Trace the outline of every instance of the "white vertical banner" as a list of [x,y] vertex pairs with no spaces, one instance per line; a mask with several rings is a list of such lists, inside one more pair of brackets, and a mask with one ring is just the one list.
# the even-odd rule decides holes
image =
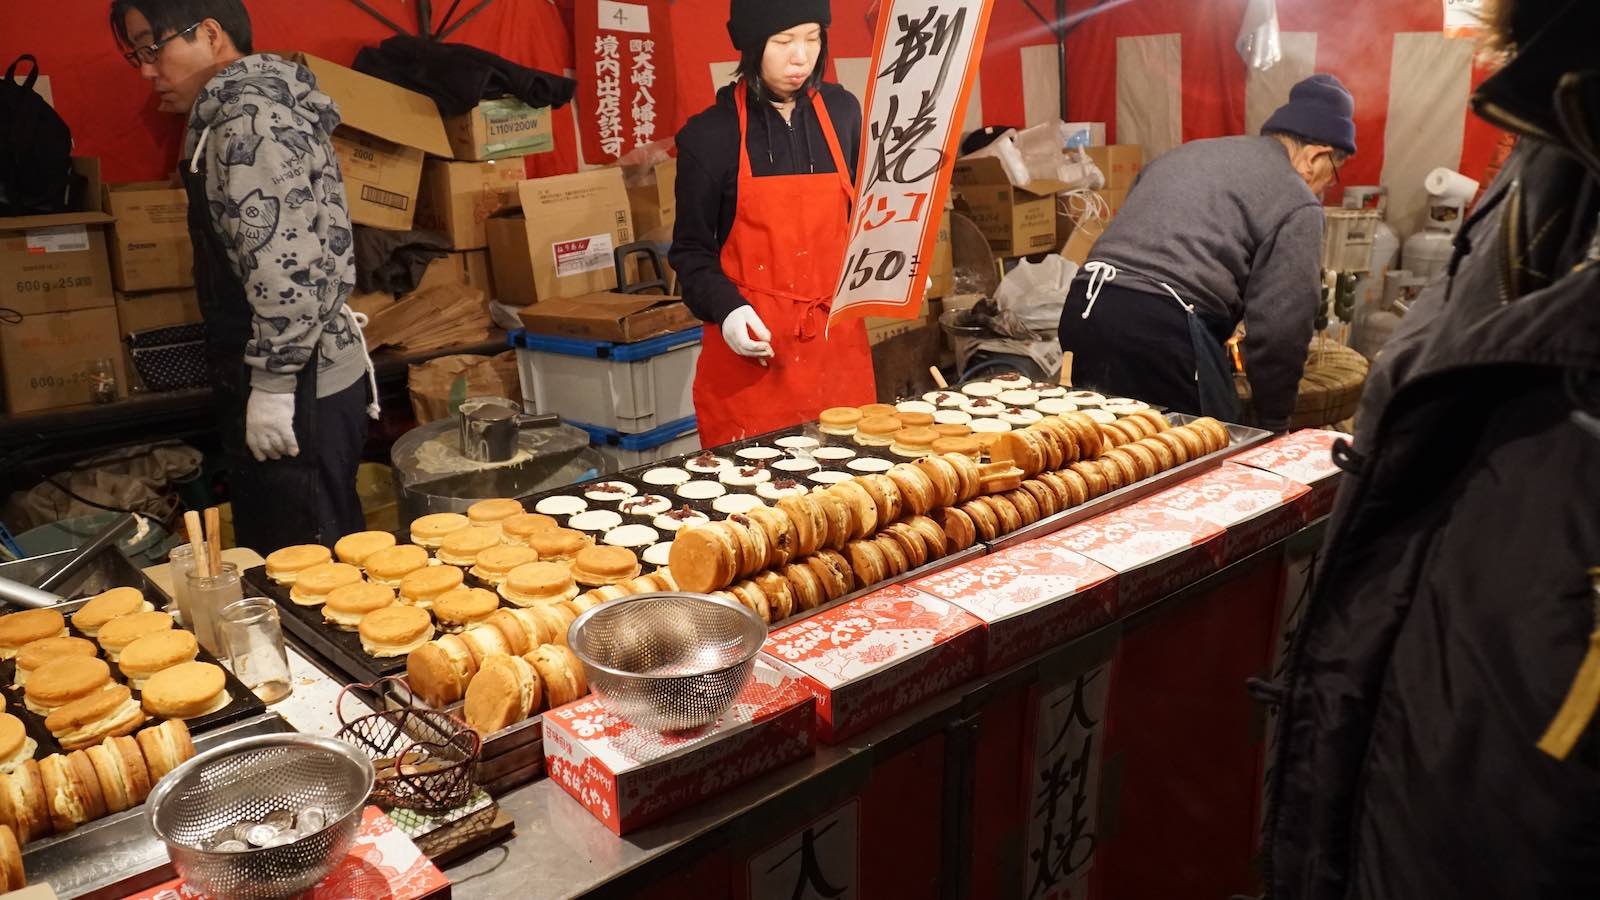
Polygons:
[[1440,166],[1455,172],[1461,165],[1475,46],[1472,40],[1448,38],[1434,31],[1393,34],[1390,84],[1404,89],[1391,88],[1385,128],[1381,183],[1389,187],[1388,223],[1403,237],[1424,229],[1428,218],[1429,196],[1424,184],[1428,174]]
[[1060,95],[1061,87],[1059,50],[1057,44],[1024,46],[1020,48],[1025,127],[1048,123],[1061,119]]
[[751,858],[747,867],[748,900],[765,900],[769,898],[801,898],[805,900],[855,900],[859,895],[859,802],[853,799]]
[[1032,718],[1032,756],[1028,797],[1029,807],[1023,880],[1025,900],[1065,900],[1090,897],[1089,879],[1098,842],[1099,816],[1104,734],[1112,665],[1107,661],[1091,665],[1053,688],[1040,689]]
[[858,199],[852,214],[849,244],[829,316],[829,323],[872,315],[908,319],[919,317],[968,101],[977,73],[993,0],[887,0],[881,9],[864,110],[863,147],[857,175]]
[[1316,60],[1318,36],[1315,32],[1280,32],[1281,60],[1272,68],[1262,71],[1251,68],[1246,70],[1245,114],[1246,122],[1245,134],[1258,135],[1263,125],[1277,109],[1287,102],[1293,86],[1316,72]]
[[1146,165],[1182,143],[1182,34],[1159,34],[1117,38],[1117,144],[1141,144]]

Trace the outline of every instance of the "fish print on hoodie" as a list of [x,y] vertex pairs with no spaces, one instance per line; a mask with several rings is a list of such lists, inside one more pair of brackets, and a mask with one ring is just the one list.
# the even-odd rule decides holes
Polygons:
[[243,352],[253,387],[276,393],[293,392],[297,374],[316,357],[319,396],[326,397],[349,387],[366,372],[361,338],[344,309],[355,285],[352,232],[343,182],[330,136],[341,120],[337,106],[318,86],[311,70],[273,55],[259,54],[243,58],[220,71],[202,90],[191,113],[186,134],[184,166],[200,154],[206,166],[206,186],[211,224],[224,239],[230,263],[252,308],[253,326]]

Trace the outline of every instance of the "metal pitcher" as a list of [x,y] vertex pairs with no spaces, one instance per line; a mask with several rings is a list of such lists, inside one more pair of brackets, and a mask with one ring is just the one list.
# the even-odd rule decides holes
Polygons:
[[482,463],[501,463],[513,459],[518,451],[520,432],[525,429],[559,424],[559,417],[552,415],[524,415],[517,403],[508,398],[486,398],[470,398],[460,405],[458,414],[462,455],[469,460]]

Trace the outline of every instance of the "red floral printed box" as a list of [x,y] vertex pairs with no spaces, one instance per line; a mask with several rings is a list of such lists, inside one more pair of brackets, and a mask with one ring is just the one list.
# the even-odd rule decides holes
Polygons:
[[1000,671],[1107,624],[1115,619],[1114,571],[1085,557],[1045,540],[1032,540],[910,583],[910,587],[951,602],[985,623],[985,672]]
[[1226,565],[1247,557],[1299,531],[1306,524],[1299,501],[1312,492],[1307,486],[1267,471],[1228,463],[1148,499],[1150,503],[1163,505],[1172,512],[1192,515],[1225,529],[1222,564]]
[[837,743],[923,701],[971,679],[981,670],[983,647],[982,622],[951,603],[902,585],[886,588],[771,633],[764,648],[768,656],[796,669],[803,677],[801,682],[816,696],[819,737],[826,743]]
[[[450,881],[378,807],[366,807],[353,844],[344,861],[310,891],[301,896],[306,900],[417,900],[450,896]],[[177,878],[128,897],[127,900],[208,900],[209,896]]]
[[1119,618],[1142,608],[1209,575],[1221,566],[1223,528],[1197,517],[1169,510],[1153,498],[1149,498],[1040,539],[1046,542],[1080,554],[1115,571],[1116,607]]
[[607,712],[600,700],[593,696],[544,714],[543,737],[548,775],[617,835],[635,830],[764,773],[810,755],[814,748],[814,705],[811,695],[795,678],[758,658],[749,684],[719,722],[698,732],[665,734],[634,726]]
[[1331,431],[1305,430],[1285,436],[1233,457],[1229,462],[1271,472],[1310,487],[1311,491],[1298,502],[1306,525],[1331,513],[1343,473],[1333,461],[1332,448],[1337,439],[1350,440],[1350,435]]

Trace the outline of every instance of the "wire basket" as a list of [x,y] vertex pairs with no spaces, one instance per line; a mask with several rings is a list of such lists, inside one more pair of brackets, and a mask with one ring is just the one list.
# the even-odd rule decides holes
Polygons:
[[661,593],[619,599],[591,609],[578,618],[569,629],[569,646],[586,667],[589,684],[608,712],[639,727],[665,732],[689,731],[713,724],[728,710],[751,678],[755,660],[767,635],[766,623],[743,606],[721,598],[695,594]]
[[[406,705],[346,720],[343,713],[343,697],[356,686],[381,696],[385,683],[403,686],[404,682],[394,675],[371,684],[347,686],[341,691],[335,709],[342,727],[334,736],[360,749],[372,762],[376,770],[373,799],[381,806],[431,812],[453,809],[466,803],[477,791],[476,768],[482,752],[482,738],[462,720],[445,712]],[[395,691],[398,696],[409,698],[409,692]]]
[[[158,783],[148,799],[146,814],[152,830],[165,843],[176,871],[185,882],[217,900],[269,900],[296,895],[314,886],[344,859],[352,844],[375,775],[371,763],[350,745],[339,741],[294,734],[250,737],[209,750],[184,763]],[[216,849],[218,833],[246,822],[261,822],[286,811],[302,813],[315,808],[325,816],[324,826],[285,844],[233,851]]]

